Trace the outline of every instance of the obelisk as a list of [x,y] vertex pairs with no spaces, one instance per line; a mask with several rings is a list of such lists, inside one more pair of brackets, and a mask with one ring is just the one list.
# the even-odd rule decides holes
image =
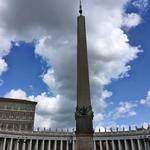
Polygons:
[[79,12],[80,14],[77,18],[77,104],[75,116],[76,122],[76,135],[77,141],[76,146],[76,150],[93,150],[93,113],[91,104],[90,93],[89,75],[88,66],[88,61],[87,48],[86,35],[85,16],[82,15],[82,9],[81,0],[80,3],[80,8]]

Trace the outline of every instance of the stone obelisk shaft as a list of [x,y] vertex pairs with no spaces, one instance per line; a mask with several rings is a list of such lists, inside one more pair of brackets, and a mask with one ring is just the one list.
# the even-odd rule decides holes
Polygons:
[[85,21],[85,17],[81,15],[82,16],[78,16],[77,23],[78,21],[77,28],[77,102],[78,106],[83,107],[89,107],[87,106],[91,105],[90,98],[90,92],[89,79],[88,62],[87,49],[86,36]]
[[90,94],[89,76],[88,65],[88,59],[87,50],[86,35],[85,18],[86,17],[82,16],[82,12],[81,10],[81,14],[77,19],[77,104],[75,116],[76,122],[76,130],[77,146],[76,144],[77,150],[93,150],[93,114],[91,105]]

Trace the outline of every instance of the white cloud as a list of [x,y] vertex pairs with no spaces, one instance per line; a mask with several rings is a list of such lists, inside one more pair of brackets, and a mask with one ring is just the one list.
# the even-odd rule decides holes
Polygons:
[[43,78],[43,82],[47,84],[50,89],[53,93],[53,94],[57,94],[57,90],[60,85],[58,85],[58,83],[56,81],[55,77],[55,73],[53,69],[48,69],[47,73],[44,74],[42,78]]
[[11,46],[11,40],[9,39],[11,39],[1,26],[0,27],[0,76],[1,76],[3,72],[7,71],[8,67],[8,66],[4,59],[2,58],[8,54]]
[[132,4],[136,7],[140,9],[139,10],[143,12],[144,11],[146,11],[149,7],[149,0],[132,0]]
[[149,90],[145,99],[141,99],[140,102],[141,104],[146,106],[150,106],[150,92]]
[[123,22],[123,26],[126,26],[124,27],[130,28],[135,27],[141,23],[141,19],[142,20],[140,15],[135,13],[131,13],[126,15],[125,16]]
[[33,97],[35,96],[30,96],[29,99],[31,99],[37,102],[38,102],[36,109],[35,126],[35,128],[39,127],[43,128],[47,128],[48,129],[49,127],[53,127],[53,128],[57,127],[56,122],[57,122],[56,118],[53,118],[56,116],[54,115],[59,113],[58,109],[59,109],[60,98],[58,94],[56,97],[49,97],[45,94],[47,93],[40,93],[42,94],[37,96]]
[[[8,66],[4,58],[4,56],[5,56],[9,53],[11,46],[11,35],[10,35],[7,33],[6,32],[0,25],[0,76],[5,72],[7,71],[8,67]],[[1,22],[0,24],[1,26]]]
[[5,60],[0,58],[0,76],[3,72],[7,71],[8,67],[8,66],[5,61]]
[[[16,0],[11,1],[7,0],[0,0],[1,7],[0,12],[0,28],[2,28],[2,33],[0,29],[0,38],[2,37],[5,39],[4,44],[2,49],[9,49],[10,45],[10,41],[17,41],[21,40],[28,41],[36,40],[36,46],[35,53],[47,61],[49,68],[46,73],[42,75],[43,81],[47,84],[54,95],[54,97],[48,97],[45,93],[37,96],[32,96],[33,99],[39,101],[37,116],[38,123],[49,118],[51,120],[44,122],[44,126],[58,126],[65,127],[74,125],[74,116],[76,97],[76,28],[75,24],[76,18],[75,13],[78,9],[78,2],[67,0],[62,1],[58,0],[53,1],[29,0],[18,1]],[[103,120],[104,110],[107,106],[107,102],[106,99],[110,97],[112,93],[104,89],[104,86],[110,83],[112,79],[118,79],[127,76],[130,69],[129,62],[135,59],[140,51],[141,50],[137,47],[130,46],[128,37],[122,29],[122,23],[126,17],[124,10],[124,7],[128,0],[118,0],[114,1],[106,0],[104,1],[94,0],[84,4],[87,26],[88,44],[89,62],[90,72],[91,94],[94,112],[95,112],[95,126],[100,125],[99,122]],[[131,14],[135,22],[131,22],[130,17],[128,17],[128,26],[133,27],[138,24],[137,18]],[[31,97],[24,94],[20,91],[18,96]],[[52,113],[50,109],[54,110],[56,106],[57,113]],[[16,93],[13,91],[6,95],[11,96],[11,93]],[[135,115],[132,111],[130,115]],[[51,109],[49,105],[54,106]],[[43,99],[44,103],[40,103]],[[66,10],[66,4],[68,5]],[[59,10],[55,9],[59,7]],[[5,52],[6,55],[9,52]]]
[[11,90],[7,93],[6,92],[5,97],[11,98],[24,99],[28,99],[26,92],[21,89],[18,89],[16,90],[13,89]]
[[[140,51],[137,47],[133,47],[129,45],[128,36],[121,30],[122,24],[123,19],[124,21],[124,15],[122,15],[122,10],[120,5],[118,8],[111,9],[108,14],[105,7],[100,6],[99,9],[95,9],[95,12],[91,12],[87,17],[88,35],[88,42],[90,70],[90,74],[92,99],[94,107],[95,115],[95,124],[99,124],[98,123],[101,119],[101,117],[98,121],[97,116],[102,116],[103,110],[106,108],[107,104],[105,101],[106,98],[102,98],[103,92],[103,87],[111,82],[112,78],[118,79],[128,75],[127,73],[130,69],[130,66],[126,64],[130,61],[135,59]],[[75,100],[75,84],[75,77],[76,71],[75,64],[75,55],[76,57],[75,48],[75,44],[72,36],[68,36],[64,39],[64,35],[60,35],[57,40],[52,36],[45,36],[40,39],[37,45],[36,49],[36,53],[46,59],[48,63],[53,69],[55,72],[55,81],[53,75],[52,77],[48,70],[43,79],[46,84],[52,89],[53,85],[58,85],[60,86],[55,86],[54,93],[58,93],[65,96]],[[135,21],[134,24],[132,22],[132,26],[135,26]],[[111,18],[113,13],[113,19]],[[136,21],[136,25],[138,24]]]
[[137,104],[128,102],[120,102],[118,107],[116,107],[111,113],[110,111],[108,117],[112,119],[112,120],[116,120],[120,118],[128,117],[135,116],[136,115],[136,111],[134,111],[134,108],[137,107]]
[[0,57],[2,57],[8,54],[9,52],[9,50],[11,46],[11,39],[6,31],[1,27],[0,28],[0,42],[1,40],[0,47]]

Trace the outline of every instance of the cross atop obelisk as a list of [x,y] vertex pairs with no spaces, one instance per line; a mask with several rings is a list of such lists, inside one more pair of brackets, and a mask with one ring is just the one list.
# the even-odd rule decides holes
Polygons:
[[[77,140],[77,150],[92,150],[92,146],[93,128],[93,113],[91,105],[90,92],[89,76],[88,65],[88,59],[87,48],[86,35],[85,16],[82,15],[82,7],[81,0],[80,1],[80,7],[79,11],[80,15],[77,18],[77,104],[75,116],[76,122],[76,136],[78,137]],[[86,144],[84,143],[86,140]]]
[[81,0],[80,1],[80,5],[79,12],[81,16],[82,14],[82,4]]

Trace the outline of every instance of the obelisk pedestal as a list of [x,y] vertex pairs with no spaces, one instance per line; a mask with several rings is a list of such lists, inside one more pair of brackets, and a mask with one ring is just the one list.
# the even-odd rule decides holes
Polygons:
[[76,136],[76,145],[77,149],[75,150],[93,150],[94,145],[93,141],[93,137],[92,137],[88,135],[78,135],[80,136]]

